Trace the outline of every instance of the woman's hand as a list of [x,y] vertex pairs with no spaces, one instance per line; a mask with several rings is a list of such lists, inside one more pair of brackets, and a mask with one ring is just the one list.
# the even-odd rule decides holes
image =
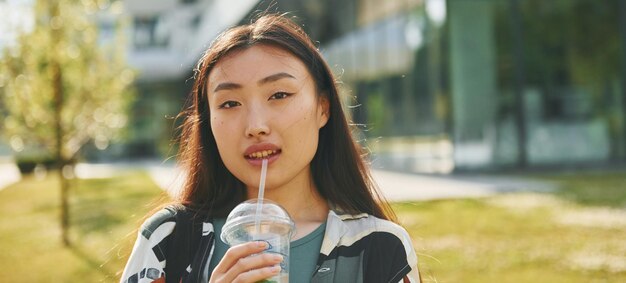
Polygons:
[[[237,283],[254,282],[266,279],[279,273],[281,269],[279,263],[284,259],[281,255],[269,253],[262,253],[268,246],[267,242],[259,241],[255,241],[234,246],[229,249],[213,271],[210,278],[210,282],[233,282]],[[250,256],[257,253],[259,255]]]

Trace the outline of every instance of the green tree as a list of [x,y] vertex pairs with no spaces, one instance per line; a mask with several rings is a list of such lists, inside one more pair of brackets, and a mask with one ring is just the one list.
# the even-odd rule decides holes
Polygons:
[[13,149],[20,152],[23,148],[42,150],[54,156],[59,169],[61,197],[61,213],[60,218],[63,244],[70,245],[68,236],[69,220],[68,194],[70,185],[64,172],[76,158],[84,144],[94,142],[98,148],[106,148],[111,140],[119,139],[127,120],[127,110],[133,95],[131,87],[135,73],[125,65],[123,35],[119,27],[114,40],[107,44],[100,41],[97,21],[103,10],[109,8],[121,9],[121,2],[111,4],[107,1],[79,0],[37,0],[34,4],[34,28],[20,35],[15,46],[6,48],[0,58],[0,103],[3,107],[2,134],[14,144],[23,145]]

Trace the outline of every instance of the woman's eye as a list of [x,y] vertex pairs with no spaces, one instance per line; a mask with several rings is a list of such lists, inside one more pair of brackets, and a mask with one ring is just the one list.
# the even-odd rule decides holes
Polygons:
[[293,94],[285,92],[276,92],[278,93],[274,93],[269,99],[269,100],[276,99],[283,99],[288,97]]
[[238,102],[234,101],[227,101],[219,105],[218,109],[227,109],[242,105]]

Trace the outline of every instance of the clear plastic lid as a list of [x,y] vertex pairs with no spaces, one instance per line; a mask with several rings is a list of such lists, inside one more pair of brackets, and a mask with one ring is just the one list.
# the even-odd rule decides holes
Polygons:
[[234,245],[259,239],[259,237],[266,237],[271,234],[289,239],[295,234],[295,225],[287,211],[278,204],[264,198],[258,219],[258,227],[257,224],[257,199],[252,199],[241,203],[230,212],[222,229],[221,240],[230,245]]

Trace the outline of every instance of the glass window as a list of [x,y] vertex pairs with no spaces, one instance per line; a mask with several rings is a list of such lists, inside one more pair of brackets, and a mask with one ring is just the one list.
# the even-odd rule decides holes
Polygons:
[[159,32],[159,16],[146,16],[144,17],[134,17],[134,28],[133,39],[134,45],[136,49],[140,49],[161,48],[167,46],[168,39],[167,37],[168,35],[162,32]]
[[[618,7],[618,1],[572,0],[564,1],[518,0],[518,9],[510,5],[515,1],[497,1],[494,12],[494,24],[499,106],[497,119],[512,119],[516,110],[523,111],[526,132],[525,151],[530,163],[560,163],[608,160],[617,155],[623,133],[623,109],[620,102],[622,73],[619,59],[621,54]],[[516,47],[516,35],[523,42],[521,48]],[[515,92],[521,95],[522,106],[515,98]],[[515,72],[522,70],[521,82]],[[515,22],[515,17],[511,13],[517,13],[520,22]],[[516,24],[520,29],[514,30]]]

